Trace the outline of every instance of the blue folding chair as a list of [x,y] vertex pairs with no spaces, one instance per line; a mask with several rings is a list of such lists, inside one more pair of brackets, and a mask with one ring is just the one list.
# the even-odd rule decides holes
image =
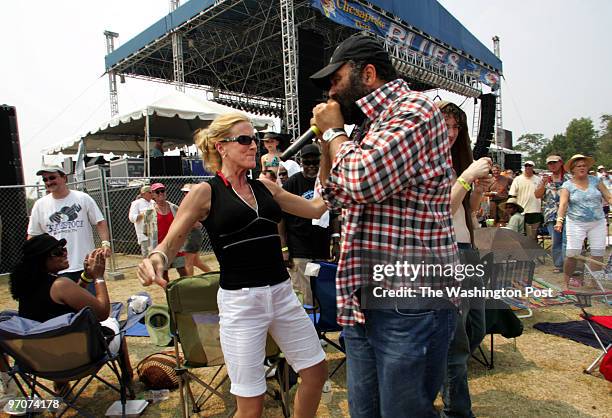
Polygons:
[[[76,401],[90,383],[95,378],[119,393],[123,415],[125,415],[129,380],[123,362],[123,346],[115,353],[110,352],[103,330],[91,309],[87,307],[76,313],[65,314],[42,323],[17,316],[17,312],[7,310],[0,315],[0,351],[14,358],[14,364],[9,370],[23,396],[33,398],[37,396],[42,399],[41,393],[45,392],[65,403],[68,407],[57,416],[61,416],[70,408],[76,410],[79,416],[93,416],[77,406]],[[113,385],[98,375],[99,370],[106,364],[117,378],[119,386]],[[70,385],[69,390],[58,391],[41,383],[40,378],[57,382],[75,382]],[[117,316],[122,306],[114,304],[112,311]],[[130,396],[134,397],[131,389]]]
[[[337,311],[336,306],[336,290],[335,281],[337,268],[337,264],[325,262],[313,262],[320,266],[318,276],[311,276],[310,281],[314,304],[311,309],[307,308],[310,317],[314,324],[319,339],[325,341],[332,346],[344,354],[345,352],[343,329],[337,322],[336,315]],[[344,357],[330,374],[330,377],[334,375],[339,368],[343,365],[346,360]],[[341,332],[337,342],[329,338],[327,334]]]

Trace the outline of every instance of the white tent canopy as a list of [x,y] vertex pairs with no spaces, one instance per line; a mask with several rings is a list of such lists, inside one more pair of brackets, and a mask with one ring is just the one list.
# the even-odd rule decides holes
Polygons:
[[274,122],[273,118],[255,115],[213,102],[201,99],[179,92],[175,92],[136,111],[111,119],[98,127],[78,137],[43,150],[43,154],[52,155],[60,153],[69,154],[77,154],[80,142],[84,141],[86,152],[124,154],[132,156],[139,155],[148,156],[149,142],[159,138],[164,140],[165,149],[189,145],[193,145],[193,134],[197,129],[207,127],[213,119],[220,115],[235,112],[245,113],[252,121],[256,127],[261,129],[272,126]]

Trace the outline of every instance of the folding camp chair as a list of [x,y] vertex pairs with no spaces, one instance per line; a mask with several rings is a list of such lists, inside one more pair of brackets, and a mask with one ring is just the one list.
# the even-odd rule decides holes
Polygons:
[[[612,283],[612,255],[611,253],[606,264],[592,258],[586,257],[579,255],[572,257],[583,262],[585,270],[584,278],[591,277],[603,294],[603,298],[606,304],[612,303],[608,299],[608,292],[603,282]],[[591,268],[591,265],[597,266],[601,268],[600,270],[595,270]]]
[[[523,290],[532,285],[535,268],[535,262],[524,260],[504,260],[503,262],[493,264],[493,270],[490,283],[491,289],[518,289]],[[523,314],[517,314],[517,318],[527,318],[533,315],[532,309],[519,298],[506,297],[501,300],[508,305],[520,310],[527,311]]]
[[[588,326],[603,351],[583,372],[589,374],[602,362],[605,357],[609,357],[609,354],[612,349],[612,343],[604,343],[604,341],[612,341],[612,316],[608,315],[597,316],[588,313],[584,308],[591,307],[592,296],[603,296],[612,295],[610,291],[588,293],[572,290],[565,290],[561,294],[576,296],[576,301],[575,305],[581,309],[580,317],[586,321]],[[612,380],[607,376],[605,377],[609,380]]]
[[[125,416],[128,393],[128,383],[129,377],[125,371],[122,347],[114,355],[109,349],[101,326],[90,308],[86,307],[77,313],[63,315],[42,323],[19,317],[16,312],[4,312],[0,319],[0,350],[14,359],[14,364],[9,370],[23,396],[33,398],[37,396],[42,399],[44,392],[60,400],[68,407],[58,415],[62,415],[70,408],[76,410],[79,416],[93,416],[76,405],[76,401],[94,378],[98,380],[119,393],[122,412]],[[98,375],[101,368],[107,364],[119,382],[119,388]],[[40,381],[42,379],[60,382],[71,382],[68,390],[57,391]],[[131,398],[134,393],[130,391]]]
[[[309,264],[311,267],[305,270],[318,274],[311,276],[310,281],[314,304],[312,308],[307,310],[316,330],[319,339],[325,341],[332,346],[341,352],[345,353],[344,339],[342,333],[342,327],[337,323],[336,316],[336,290],[335,281],[337,268],[336,264],[324,262],[314,262]],[[341,332],[338,343],[331,339],[327,334]],[[332,377],[335,373],[344,363],[346,359],[344,357],[339,364],[332,371],[329,376]]]
[[549,234],[548,229],[546,225],[540,225],[537,231],[536,239],[538,243],[545,251],[545,252],[542,256],[537,258],[537,259],[542,265],[546,264],[546,258],[548,255],[552,260],[552,238]]
[[[528,310],[528,317],[532,314],[531,310],[516,299],[505,298],[501,300],[489,299],[485,300],[485,318],[486,334],[490,334],[489,358],[485,353],[481,344],[478,348],[478,354],[473,352],[472,357],[481,364],[490,369],[494,369],[494,334],[500,334],[506,338],[515,338],[523,334],[523,326],[520,320],[521,316],[517,316],[510,307],[512,306]],[[506,260],[500,263],[494,263],[494,253],[488,253],[481,258],[479,263],[485,267],[485,287],[494,290],[529,286],[532,282],[536,262],[528,261]]]
[[600,363],[612,348],[612,343],[605,345],[603,341],[603,335],[607,335],[607,340],[612,340],[612,316],[609,315],[605,316],[598,316],[589,314],[583,307],[581,307],[582,311],[581,318],[584,319],[598,342],[603,352],[583,371],[586,373],[590,374]]
[[[167,301],[170,312],[170,328],[175,348],[181,407],[183,417],[190,416],[189,409],[194,413],[199,413],[208,399],[215,395],[224,400],[218,388],[227,380],[228,376],[218,379],[225,363],[220,344],[218,307],[216,298],[219,287],[219,272],[210,272],[197,276],[180,278],[169,283],[166,290]],[[279,394],[272,394],[280,399],[284,415],[289,417],[288,400],[288,366],[280,354],[280,351],[272,339],[268,336],[266,355],[270,369],[276,367],[281,389]],[[212,368],[212,376],[205,381],[194,374],[191,369],[206,367]],[[196,398],[191,386],[192,381],[203,387],[202,393]],[[179,354],[179,342],[183,352],[184,361]]]

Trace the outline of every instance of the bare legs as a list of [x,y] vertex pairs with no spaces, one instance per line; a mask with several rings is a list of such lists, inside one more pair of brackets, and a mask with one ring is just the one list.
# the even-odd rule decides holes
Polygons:
[[212,269],[204,263],[200,258],[198,253],[188,253],[186,252],[184,256],[185,258],[185,268],[187,276],[192,276],[194,273],[194,266],[199,268],[203,272],[208,272]]
[[[314,418],[320,401],[322,389],[328,374],[327,361],[323,361],[313,366],[302,370],[299,373],[301,380],[295,397],[293,418]],[[261,417],[263,410],[264,394],[256,397],[244,397],[236,396],[237,404],[237,411],[234,418],[257,418]]]

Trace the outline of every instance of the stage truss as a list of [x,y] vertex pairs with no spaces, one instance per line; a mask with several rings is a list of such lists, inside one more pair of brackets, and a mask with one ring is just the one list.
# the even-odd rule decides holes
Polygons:
[[[239,109],[283,118],[286,132],[295,137],[299,134],[299,113],[297,72],[300,68],[297,51],[299,29],[305,29],[323,36],[327,58],[339,42],[355,31],[336,24],[311,7],[308,0],[275,0],[267,2],[252,0],[217,0],[209,7],[125,57],[107,66],[107,72],[124,76],[173,83],[207,91],[208,98]],[[402,76],[417,90],[441,88],[469,97],[478,97],[482,91],[479,81],[474,77],[413,51],[403,50],[394,45],[387,45],[396,67]],[[177,39],[182,39],[182,72],[176,66]],[[370,5],[376,11],[394,19],[397,24],[403,24],[400,19]]]

